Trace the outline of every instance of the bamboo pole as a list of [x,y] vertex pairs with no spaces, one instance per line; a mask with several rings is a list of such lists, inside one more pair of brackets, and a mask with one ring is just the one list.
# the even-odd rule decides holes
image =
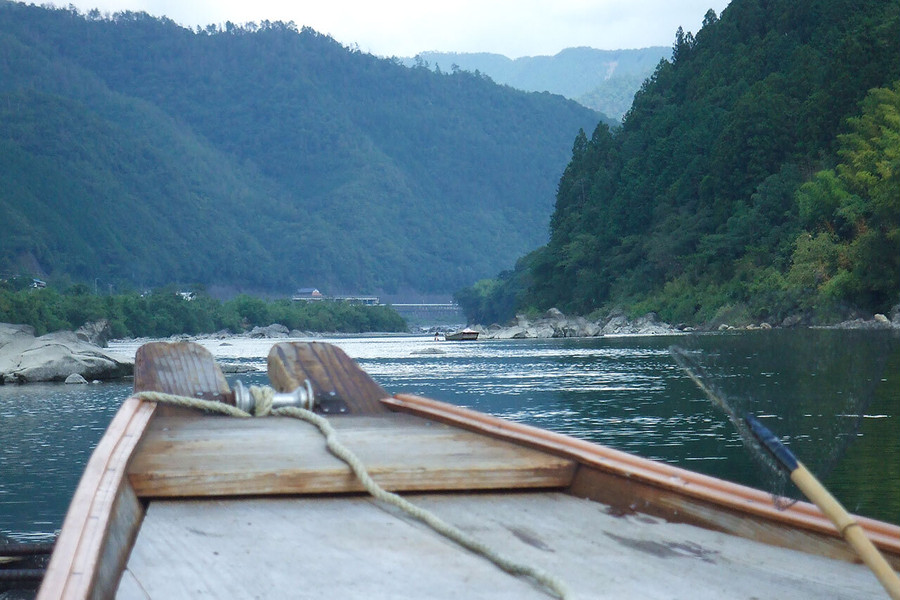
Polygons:
[[874,574],[893,600],[900,600],[900,579],[868,537],[855,519],[831,494],[817,479],[772,432],[751,415],[746,415],[745,420],[753,433],[762,444],[775,458],[781,467],[788,471],[791,479],[797,486],[834,524],[840,533]]

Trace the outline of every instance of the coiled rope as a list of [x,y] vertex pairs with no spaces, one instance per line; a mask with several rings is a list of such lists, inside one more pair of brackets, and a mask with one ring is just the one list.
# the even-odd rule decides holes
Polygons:
[[422,522],[437,532],[461,546],[486,558],[503,570],[515,576],[530,578],[561,600],[566,600],[571,597],[568,588],[562,580],[538,567],[517,562],[500,553],[429,511],[415,505],[397,494],[387,491],[372,479],[362,461],[349,449],[340,442],[336,431],[326,419],[310,410],[293,406],[272,408],[275,390],[268,386],[252,386],[248,389],[256,401],[253,415],[234,406],[220,402],[150,391],[140,392],[134,396],[142,400],[195,409],[241,418],[262,417],[270,415],[292,417],[312,424],[322,433],[329,451],[348,465],[369,494],[378,500],[396,507],[408,515]]

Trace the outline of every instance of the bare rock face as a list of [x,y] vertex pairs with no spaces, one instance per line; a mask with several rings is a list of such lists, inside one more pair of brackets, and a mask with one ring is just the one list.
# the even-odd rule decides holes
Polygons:
[[108,340],[110,339],[111,329],[109,322],[105,318],[100,320],[87,323],[75,331],[77,337],[83,341],[90,343],[103,348],[108,347]]
[[253,328],[248,335],[252,338],[282,338],[290,336],[290,332],[286,326],[276,323],[265,327],[258,326]]
[[78,374],[87,380],[120,378],[133,374],[133,362],[106,352],[98,346],[82,340],[73,332],[56,332],[35,338],[33,328],[21,325],[0,324],[0,383],[24,383],[42,381],[64,381],[72,374]]
[[606,335],[667,335],[678,332],[670,324],[660,321],[655,313],[649,313],[632,321],[623,313],[615,311],[604,320],[592,322],[582,317],[568,317],[556,308],[551,308],[543,316],[532,322],[524,315],[517,315],[515,322],[507,327],[492,326],[488,329],[478,328],[483,338],[490,339],[498,339],[596,337]]

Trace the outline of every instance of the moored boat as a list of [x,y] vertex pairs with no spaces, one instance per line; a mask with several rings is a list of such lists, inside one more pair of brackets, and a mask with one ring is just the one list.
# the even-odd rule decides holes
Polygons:
[[461,330],[445,335],[445,340],[450,341],[473,341],[478,340],[479,332],[468,327]]
[[[800,502],[780,511],[767,493],[564,436],[416,396],[387,393],[338,348],[322,343],[276,344],[269,355],[269,379],[281,396],[230,387],[208,352],[197,345],[153,343],[140,348],[135,365],[135,395],[125,401],[89,461],[59,537],[38,598],[326,597],[331,598],[544,598],[566,589],[572,598],[777,598],[884,598],[883,589],[816,506]],[[318,428],[283,415],[239,420],[170,404],[180,397],[251,409],[301,402],[324,418],[360,462],[351,467],[328,451]],[[510,575],[464,542],[450,541],[424,524],[429,521],[383,498],[373,499],[354,470],[361,465],[381,488],[398,494],[479,543],[498,549],[515,565],[538,565],[526,577]],[[895,569],[900,568],[900,527],[861,517],[854,518]],[[534,573],[549,573],[565,587],[556,588]]]

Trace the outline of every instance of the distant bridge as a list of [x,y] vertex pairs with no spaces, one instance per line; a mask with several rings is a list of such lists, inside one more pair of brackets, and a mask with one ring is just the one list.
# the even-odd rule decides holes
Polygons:
[[462,310],[458,304],[452,303],[393,303],[389,305],[396,309],[422,310],[437,311],[460,311]]

